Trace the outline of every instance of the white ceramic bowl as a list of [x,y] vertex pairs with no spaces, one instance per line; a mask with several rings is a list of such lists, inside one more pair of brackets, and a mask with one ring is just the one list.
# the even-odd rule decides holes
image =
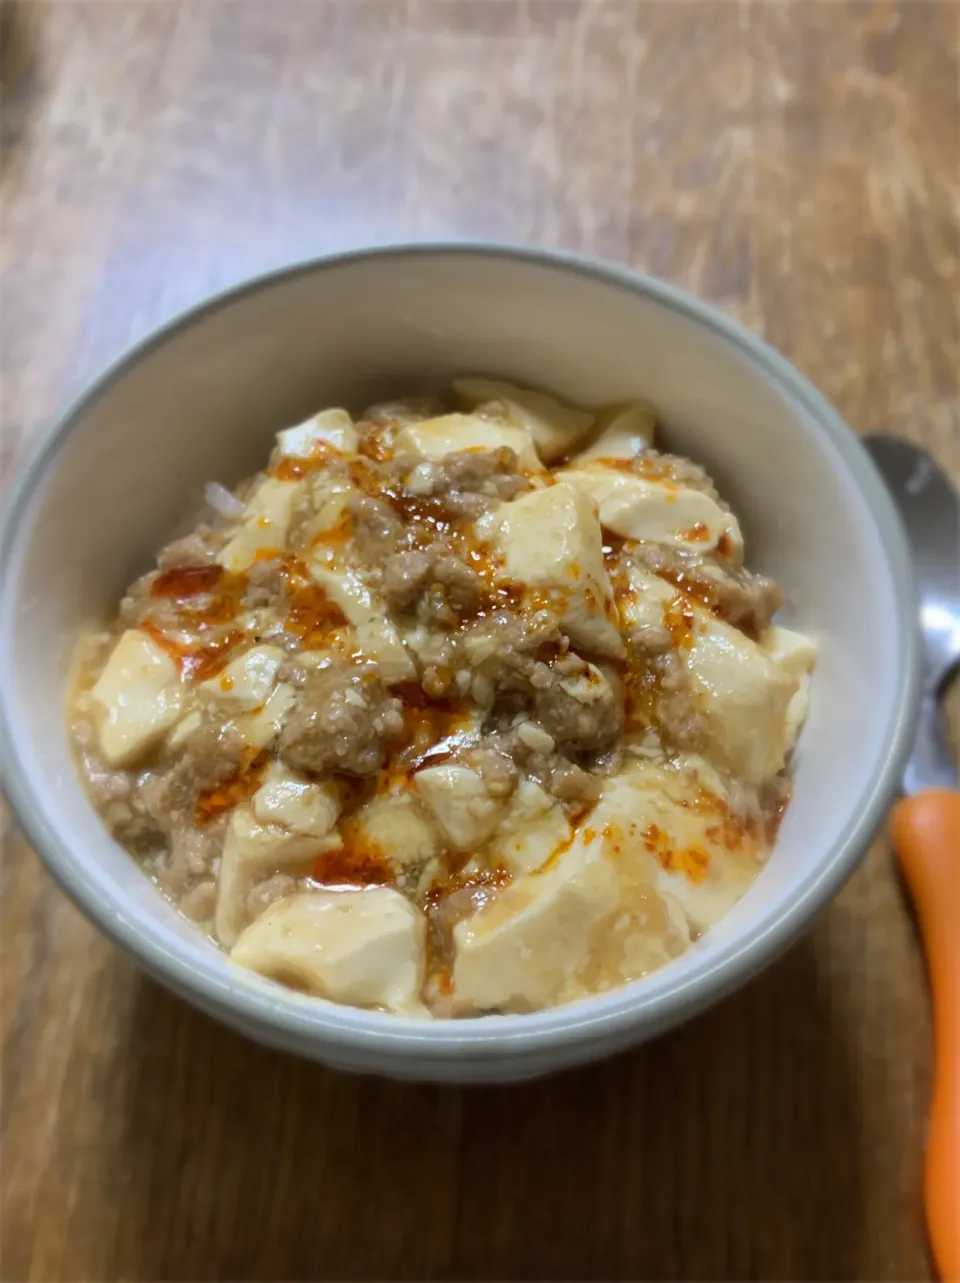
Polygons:
[[[399,246],[299,264],[224,294],[170,324],[127,354],[64,412],[21,472],[7,500],[0,546],[0,731],[6,788],[25,830],[55,878],[83,910],[158,979],[202,1009],[256,1038],[340,1067],[406,1078],[473,1081],[518,1079],[588,1060],[652,1037],[746,981],[786,947],[855,868],[896,787],[911,736],[917,683],[913,592],[907,551],[897,516],[865,452],[829,404],[786,361],[728,319],[677,290],[619,267],[565,255],[501,246]],[[178,524],[198,509],[207,479],[234,482],[263,463],[276,431],[326,404],[353,406],[473,372],[489,372],[590,404],[646,394],[659,406],[670,447],[705,464],[744,522],[750,565],[777,577],[789,596],[793,624],[821,642],[810,716],[801,743],[793,800],[769,865],[734,911],[686,955],[653,975],[610,994],[535,1014],[428,1023],[340,1007],[296,994],[236,968],[168,905],[101,825],[75,775],[65,728],[64,668],[78,628],[104,614]]]

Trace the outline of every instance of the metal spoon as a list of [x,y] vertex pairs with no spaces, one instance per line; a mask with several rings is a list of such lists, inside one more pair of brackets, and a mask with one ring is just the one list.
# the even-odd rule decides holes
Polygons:
[[893,810],[892,834],[903,874],[914,901],[926,951],[933,1003],[936,1058],[925,1167],[925,1200],[928,1230],[937,1267],[943,1280],[960,1281],[960,795],[957,772],[939,716],[938,699],[950,674],[960,660],[960,497],[929,454],[902,439],[874,435],[865,442],[898,504],[912,545],[920,593],[920,612],[925,664],[922,706],[916,744],[903,778],[905,797]]

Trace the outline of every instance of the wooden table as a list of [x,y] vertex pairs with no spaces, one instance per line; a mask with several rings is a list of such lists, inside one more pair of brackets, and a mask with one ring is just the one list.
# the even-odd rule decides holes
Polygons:
[[[444,235],[529,240],[590,250],[643,267],[696,291],[767,337],[814,378],[856,428],[894,430],[923,441],[960,477],[957,188],[960,157],[960,6],[952,0],[846,4],[839,0],[120,0],[3,1],[2,463],[6,471],[62,398],[134,338],[208,292],[295,257],[377,240]],[[6,1281],[399,1278],[666,1278],[915,1279],[928,1277],[918,1186],[930,1030],[920,957],[884,840],[809,936],[762,978],[685,1030],[604,1065],[512,1090],[444,1090],[349,1079],[250,1045],[162,992],[80,918],[9,829],[2,884],[3,1158],[2,1278]]]

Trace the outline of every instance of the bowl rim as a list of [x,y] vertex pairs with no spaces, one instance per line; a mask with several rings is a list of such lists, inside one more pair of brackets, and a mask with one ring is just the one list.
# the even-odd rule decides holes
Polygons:
[[187,958],[133,917],[122,894],[102,896],[83,876],[83,864],[45,819],[51,798],[33,787],[18,759],[10,724],[6,673],[0,673],[0,772],[11,806],[32,846],[66,895],[115,943],[135,957],[147,972],[204,1010],[272,1045],[322,1059],[324,1051],[343,1051],[372,1060],[489,1060],[504,1053],[545,1052],[577,1044],[612,1043],[667,1030],[741,985],[785,950],[840,888],[860,862],[896,790],[912,744],[920,689],[919,630],[911,556],[899,514],[865,448],[826,398],[786,358],[733,319],[680,288],[632,268],[578,252],[499,242],[459,240],[395,243],[308,257],[257,275],[212,294],[135,341],[59,409],[11,478],[0,514],[0,612],[7,607],[9,569],[21,517],[59,449],[93,403],[133,365],[188,327],[239,300],[292,279],[364,262],[423,257],[496,258],[581,275],[646,298],[712,331],[740,352],[800,404],[848,467],[874,520],[891,573],[897,605],[897,686],[891,719],[868,785],[851,804],[848,822],[790,901],[763,927],[717,946],[707,968],[670,980],[668,967],[658,988],[643,979],[606,993],[534,1013],[433,1021],[365,1011],[293,993],[255,977],[224,978],[222,957]]

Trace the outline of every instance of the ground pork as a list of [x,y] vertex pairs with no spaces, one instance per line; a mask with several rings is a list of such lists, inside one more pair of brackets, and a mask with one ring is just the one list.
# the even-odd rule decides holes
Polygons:
[[602,754],[615,744],[621,732],[623,723],[623,696],[616,678],[606,678],[595,666],[581,662],[581,672],[558,677],[546,690],[538,691],[534,699],[534,712],[542,728],[553,738],[556,744],[575,753]]
[[769,626],[776,611],[783,605],[784,595],[778,584],[770,578],[741,568],[703,578],[695,573],[691,581],[696,586],[702,585],[706,591],[715,586],[717,612],[729,623],[755,637],[760,636]]
[[[574,812],[580,812],[584,807],[593,805],[599,798],[602,790],[602,782],[598,775],[566,757],[555,748],[549,747],[550,739],[540,727],[530,723],[520,724],[494,738],[496,745],[502,754],[508,754],[524,776],[531,778]],[[531,724],[535,727],[535,734],[530,734]]]
[[530,481],[520,472],[517,454],[507,446],[490,450],[473,450],[449,454],[434,466],[432,493],[440,495],[458,491],[468,492],[508,501],[530,488]]
[[602,781],[595,775],[562,757],[558,757],[553,762],[543,782],[546,788],[560,801],[578,806],[591,806],[599,800],[602,790]]
[[690,558],[679,550],[669,549],[656,544],[641,542],[630,547],[628,555],[646,568],[673,581],[680,575],[690,594],[733,626],[755,637],[761,635],[769,626],[773,616],[783,603],[783,593],[774,580],[742,568],[735,568],[727,564]]
[[237,771],[244,748],[243,742],[232,728],[224,728],[209,712],[186,741],[180,754],[172,764],[147,770],[137,780],[134,808],[142,811],[156,834],[163,835],[165,850],[156,857],[156,878],[162,889],[176,900],[194,888],[199,879],[209,875],[214,861],[221,853],[227,818],[226,814],[201,827],[196,822],[197,801],[200,794],[217,786]]
[[404,613],[411,612],[430,580],[433,568],[434,559],[432,550],[405,550],[388,557],[383,567],[382,592],[387,605],[392,609]]
[[280,739],[280,756],[292,768],[318,774],[333,771],[358,776],[372,775],[383,765],[386,743],[401,736],[403,731],[401,702],[387,693],[374,666],[338,660],[323,668],[307,672],[298,690],[296,702],[283,728]]
[[404,540],[404,528],[400,519],[385,501],[365,495],[351,496],[348,507],[353,520],[358,549],[365,562],[377,564],[394,553]]
[[157,864],[157,881],[166,894],[177,901],[212,873],[214,862],[222,851],[226,825],[225,818],[202,829],[196,828],[190,819],[172,816],[165,825],[169,849]]
[[209,526],[200,524],[194,532],[182,538],[175,540],[162,549],[157,558],[158,570],[163,571],[185,567],[207,565],[212,563],[222,539],[217,538]]
[[369,431],[387,424],[399,427],[437,417],[445,412],[445,407],[442,401],[435,397],[424,396],[420,397],[412,396],[401,401],[381,402],[370,405],[355,426],[362,439],[365,429]]
[[652,465],[662,470],[667,478],[682,486],[703,491],[717,502],[721,502],[720,497],[709,474],[699,465],[688,459],[651,448],[637,456],[637,465],[641,473]]
[[252,886],[246,897],[247,918],[252,921],[261,915],[270,905],[292,893],[297,887],[297,880],[288,874],[276,873]]
[[233,726],[222,722],[218,713],[209,707],[202,715],[198,726],[189,734],[184,742],[182,753],[171,774],[184,782],[184,786],[194,794],[201,790],[213,788],[236,771],[245,751],[245,741]]
[[422,550],[408,550],[396,553],[387,559],[383,569],[382,591],[388,605],[401,613],[416,613],[421,622],[449,627],[465,615],[476,611],[481,601],[482,583],[476,572],[458,557],[438,546]]
[[244,609],[282,608],[286,601],[289,588],[289,578],[283,563],[280,559],[254,561],[247,571],[247,584],[244,590],[242,601]]
[[199,882],[191,889],[184,894],[178,906],[183,915],[196,922],[202,922],[211,920],[215,911],[217,895],[217,889],[216,882],[208,879]]
[[487,744],[468,750],[461,755],[461,760],[481,777],[488,793],[493,797],[502,798],[509,797],[516,789],[519,777],[517,769],[510,757],[493,744]]
[[163,846],[163,831],[145,805],[138,786],[138,777],[126,771],[112,769],[106,766],[94,755],[84,754],[84,768],[91,798],[107,826],[117,839],[143,857],[154,853]]
[[689,674],[679,654],[674,650],[660,657],[656,662],[659,678],[659,696],[657,704],[657,718],[661,732],[667,740],[680,747],[693,750],[701,747],[705,740],[708,728],[696,692],[692,689]]
[[416,646],[412,646],[422,688],[430,698],[443,698],[457,685],[461,662],[458,637],[447,633],[433,632],[418,637]]
[[214,613],[219,599],[216,592],[192,593],[187,601],[166,595],[152,596],[152,587],[158,576],[156,572],[151,572],[134,582],[121,602],[119,610],[120,621],[127,628],[138,628],[148,623],[163,633],[174,634],[187,644],[210,644],[212,634],[203,627],[204,617]]
[[474,669],[492,681],[501,695],[516,692],[533,697],[537,691],[546,689],[553,684],[554,676],[548,661],[546,648],[558,648],[562,643],[559,619],[552,611],[543,610],[517,615],[502,609],[482,619],[465,631],[462,641],[463,654]]

